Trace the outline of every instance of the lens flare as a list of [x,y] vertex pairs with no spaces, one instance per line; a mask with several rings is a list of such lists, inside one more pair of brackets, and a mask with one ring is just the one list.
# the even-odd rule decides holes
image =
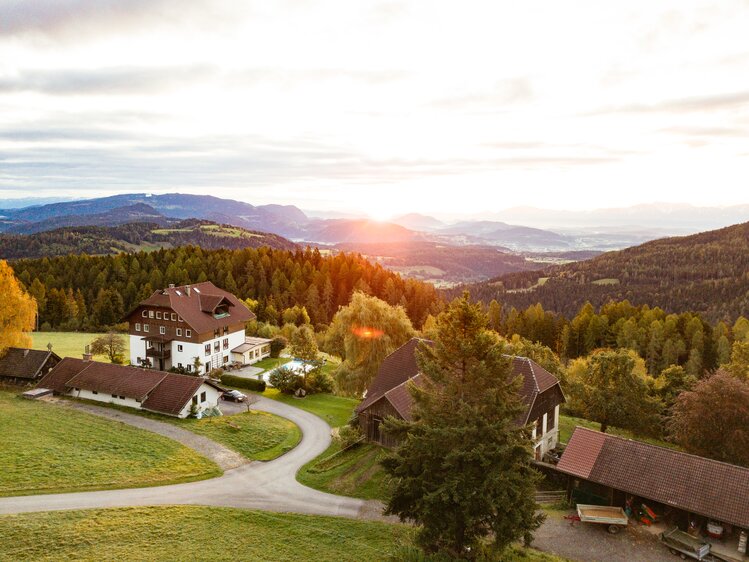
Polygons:
[[375,328],[363,326],[357,326],[352,328],[352,333],[356,336],[363,339],[377,339],[384,335],[383,331]]

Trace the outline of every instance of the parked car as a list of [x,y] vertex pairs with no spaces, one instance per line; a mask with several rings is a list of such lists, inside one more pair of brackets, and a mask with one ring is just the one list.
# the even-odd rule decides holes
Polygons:
[[222,399],[224,400],[238,402],[244,402],[247,397],[241,392],[237,390],[227,390],[222,395]]

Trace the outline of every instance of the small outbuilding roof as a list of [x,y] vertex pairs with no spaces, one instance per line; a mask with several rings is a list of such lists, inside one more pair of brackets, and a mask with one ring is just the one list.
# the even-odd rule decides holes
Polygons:
[[32,380],[41,374],[41,370],[51,357],[57,362],[61,360],[54,352],[46,350],[37,350],[12,347],[5,350],[5,354],[0,354],[0,376]]
[[661,447],[577,427],[574,432],[557,466],[559,471],[573,476],[680,509],[744,528],[749,528],[749,469]]
[[271,341],[270,339],[254,337],[246,337],[244,343],[231,350],[234,353],[244,353],[250,350],[265,344],[269,344]]

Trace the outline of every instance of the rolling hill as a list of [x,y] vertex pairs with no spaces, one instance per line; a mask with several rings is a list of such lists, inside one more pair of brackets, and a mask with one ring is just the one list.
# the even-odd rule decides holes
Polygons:
[[99,255],[191,245],[199,246],[205,249],[236,249],[266,246],[278,249],[295,250],[297,245],[286,239],[274,234],[252,231],[228,225],[222,225],[207,221],[191,219],[183,221],[172,221],[168,223],[132,223],[109,227],[93,226],[68,227],[30,234],[0,234],[0,259],[40,258],[73,254]]
[[569,317],[573,316],[587,300],[597,307],[611,299],[618,300],[628,299],[633,303],[660,307],[670,312],[690,310],[702,313],[710,320],[730,319],[749,314],[749,222],[694,235],[661,239],[623,250],[606,253],[587,261],[548,267],[540,271],[514,273],[469,286],[473,296],[486,302],[494,298],[508,306],[525,307],[539,302],[547,309],[561,313]]

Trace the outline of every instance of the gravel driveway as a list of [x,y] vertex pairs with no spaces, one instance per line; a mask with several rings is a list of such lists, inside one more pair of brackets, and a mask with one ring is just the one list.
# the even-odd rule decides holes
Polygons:
[[536,533],[533,545],[537,549],[582,562],[674,562],[676,558],[661,544],[656,536],[634,525],[616,535],[609,534],[604,525],[588,524],[577,522],[572,526],[563,517],[565,513],[551,512],[542,526]]

